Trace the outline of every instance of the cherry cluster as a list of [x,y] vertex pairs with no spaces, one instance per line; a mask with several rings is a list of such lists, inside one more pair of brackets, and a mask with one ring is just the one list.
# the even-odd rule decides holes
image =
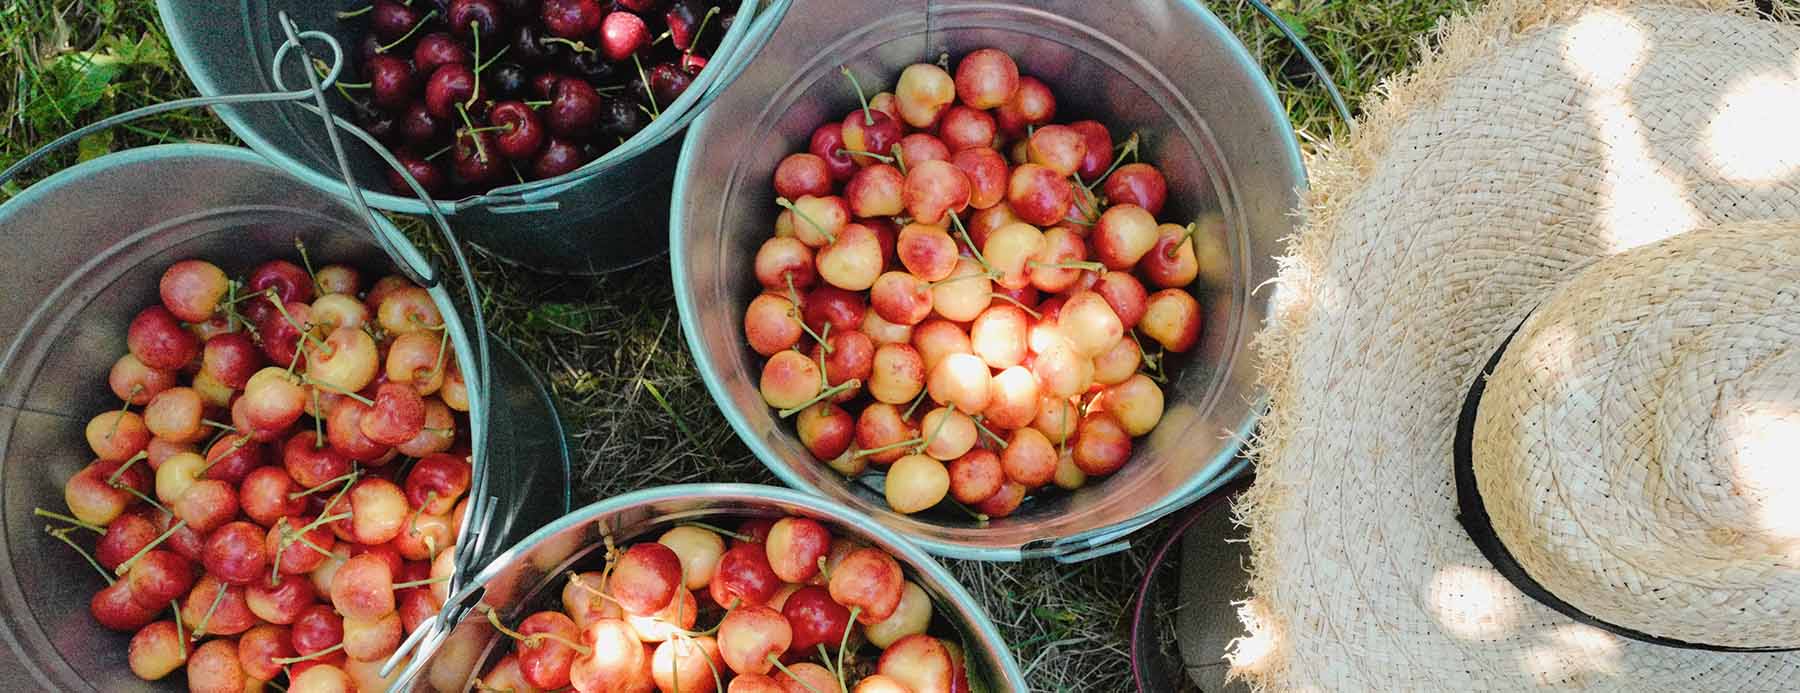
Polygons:
[[[674,526],[657,539],[618,549],[608,540],[604,570],[567,573],[559,609],[536,611],[509,628],[492,609],[485,612],[495,629],[516,641],[512,650],[492,663],[479,679],[477,689],[524,691],[573,689],[582,693],[963,693],[970,690],[961,647],[954,639],[933,636],[933,601],[889,553],[846,537],[835,537],[819,520],[794,516],[748,520],[733,531],[693,523]],[[438,688],[461,686],[461,681],[443,681]]]
[[1047,84],[1024,74],[1005,52],[982,48],[963,57],[952,74],[944,64],[914,64],[901,71],[894,89],[814,131],[807,152],[790,154],[776,168],[772,182],[782,212],[754,260],[760,291],[742,318],[746,340],[766,360],[760,375],[761,396],[785,418],[796,417],[797,436],[816,458],[849,477],[885,467],[885,500],[898,513],[920,513],[951,498],[981,520],[1011,515],[1032,492],[1052,484],[1070,491],[1121,468],[1131,456],[1134,438],[1148,434],[1162,418],[1165,356],[1190,350],[1201,335],[1202,309],[1188,288],[1199,274],[1193,227],[1157,222],[1167,199],[1167,181],[1156,167],[1139,161],[1136,133],[1116,145],[1108,126],[1091,119],[1055,125],[1056,99]]
[[[347,21],[367,22],[367,33],[358,53],[364,82],[339,84],[364,130],[396,149],[397,158],[430,195],[475,194],[503,185],[558,176],[581,168],[644,128],[690,87],[736,16],[710,0],[376,0],[361,9],[339,13]],[[396,173],[390,173],[390,185],[398,192],[411,192]]]
[[[303,245],[296,244],[306,268],[286,260],[265,261],[239,282],[208,261],[185,259],[168,267],[159,282],[160,302],[137,313],[125,334],[129,352],[117,359],[106,378],[121,407],[91,418],[84,430],[95,460],[65,482],[67,515],[39,508],[37,514],[66,524],[46,531],[83,554],[108,584],[89,601],[90,614],[105,628],[131,633],[128,667],[144,680],[158,680],[184,669],[190,690],[239,693],[286,676],[290,690],[384,690],[377,671],[410,632],[439,611],[444,602],[471,478],[466,435],[467,390],[431,295],[402,277],[386,276],[368,285],[355,267],[332,263],[313,272]],[[73,536],[84,529],[100,536],[90,552]]]

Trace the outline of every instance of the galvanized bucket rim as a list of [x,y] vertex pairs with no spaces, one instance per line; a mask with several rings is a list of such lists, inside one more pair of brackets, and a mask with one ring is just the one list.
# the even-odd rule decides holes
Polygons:
[[[1132,519],[1094,528],[1073,536],[1060,538],[1050,556],[1080,556],[1133,533],[1227,483],[1248,466],[1234,446],[1224,449],[1200,472]],[[690,284],[689,270],[681,258],[688,257],[683,208],[689,180],[704,155],[698,143],[714,125],[711,111],[702,114],[690,125],[677,166],[670,213],[670,250],[672,277],[683,332],[691,353],[706,354],[700,312],[685,288]],[[1179,5],[1216,35],[1229,38],[1225,46],[1232,59],[1232,67],[1263,79],[1254,80],[1257,106],[1287,129],[1288,137],[1281,137],[1283,162],[1299,173],[1295,184],[1303,191],[1307,185],[1303,160],[1293,130],[1271,81],[1239,38],[1221,20],[1196,0],[1180,0]],[[764,439],[743,412],[731,405],[730,391],[721,372],[709,358],[695,358],[696,365],[711,396],[738,436],[783,483],[822,498],[829,498],[821,487],[806,482]],[[952,558],[989,561],[1018,561],[1024,559],[1024,545],[1005,547],[979,546],[970,542],[922,536],[908,532],[907,536],[933,554]],[[872,515],[877,524],[890,527],[922,522],[888,511]],[[1236,440],[1246,440],[1254,429],[1263,406],[1258,403],[1236,432]],[[1011,3],[981,3],[1004,7]],[[1266,402],[1266,395],[1259,392],[1259,402]]]
[[[531,203],[536,198],[557,194],[587,179],[625,163],[680,134],[726,84],[717,76],[730,70],[755,19],[761,18],[757,8],[761,0],[740,0],[739,11],[744,21],[735,21],[713,56],[726,58],[708,63],[712,70],[702,70],[692,86],[664,112],[675,117],[660,118],[616,148],[570,173],[547,179],[499,187],[484,193],[456,199],[432,200],[445,216],[472,208]],[[318,170],[286,152],[250,125],[235,107],[221,106],[212,110],[242,142],[289,175],[310,186],[346,198],[350,193],[341,179]],[[159,18],[183,72],[203,96],[224,95],[223,87],[208,75],[187,68],[199,62],[198,47],[185,26],[169,20],[174,0],[156,0]],[[363,194],[370,206],[387,211],[418,215],[428,213],[426,205],[415,197],[365,189]],[[785,12],[789,0],[777,0],[766,9]]]

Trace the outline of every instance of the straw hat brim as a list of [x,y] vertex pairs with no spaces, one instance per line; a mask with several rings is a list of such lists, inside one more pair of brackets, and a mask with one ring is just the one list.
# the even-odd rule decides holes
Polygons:
[[1595,260],[1692,230],[1754,221],[1800,220],[1800,28],[1754,17],[1749,3],[1730,0],[1612,1],[1500,0],[1440,28],[1418,69],[1388,85],[1355,134],[1313,163],[1304,225],[1283,262],[1275,317],[1259,341],[1272,406],[1253,445],[1258,477],[1237,508],[1250,533],[1253,598],[1242,607],[1249,630],[1234,652],[1234,669],[1262,690],[1338,691],[1379,690],[1509,691],[1541,687],[1628,691],[1777,691],[1800,687],[1800,654],[1747,654],[1675,649],[1629,640],[1579,624],[1523,595],[1491,567],[1458,523],[1451,450],[1461,404],[1480,368],[1541,300]]

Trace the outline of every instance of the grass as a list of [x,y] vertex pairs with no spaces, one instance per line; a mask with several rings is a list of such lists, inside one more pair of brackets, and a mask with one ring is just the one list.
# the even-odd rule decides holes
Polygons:
[[[640,487],[688,481],[775,482],[732,433],[697,377],[678,326],[666,260],[633,271],[597,278],[553,277],[530,272],[476,252],[474,262],[493,330],[523,354],[552,386],[576,446],[577,499],[584,502]],[[0,4],[0,168],[58,135],[104,115],[193,94],[168,47],[150,0],[11,0]],[[985,604],[1026,667],[1034,689],[1044,691],[1122,691],[1130,689],[1126,611],[1157,531],[1132,550],[1070,567],[1040,560],[1013,565],[948,562]],[[1465,3],[1428,0],[1291,0],[1275,4],[1304,34],[1343,87],[1353,108],[1383,79],[1417,55],[1419,34]],[[1277,32],[1241,0],[1207,3],[1235,30],[1272,76],[1304,142],[1313,142],[1343,131],[1320,86]],[[63,152],[1,191],[1,199],[34,180],[83,158],[144,144],[167,141],[234,142],[229,132],[202,111],[166,115],[84,143],[80,151]]]

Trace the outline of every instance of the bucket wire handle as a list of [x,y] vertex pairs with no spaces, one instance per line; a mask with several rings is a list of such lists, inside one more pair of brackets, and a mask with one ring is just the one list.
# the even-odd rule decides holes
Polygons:
[[1357,127],[1356,119],[1336,83],[1331,72],[1325,67],[1314,52],[1292,27],[1262,0],[1246,0],[1254,9],[1274,25],[1277,29],[1293,46],[1312,71],[1320,78],[1334,109],[1352,131]]
[[[314,103],[300,106],[321,116],[340,171],[353,202],[369,218],[371,230],[380,239],[385,234],[375,214],[367,205],[360,187],[356,185],[337,130],[341,129],[357,137],[399,175],[415,195],[422,200],[460,275],[475,329],[469,337],[474,341],[477,353],[477,378],[464,371],[466,386],[472,388],[471,411],[472,450],[485,451],[488,393],[492,384],[488,337],[478,288],[474,282],[472,270],[456,236],[436,203],[388,149],[367,132],[335,115],[329,110],[324,91],[328,85],[307,65],[302,70],[308,80]],[[469,517],[483,520],[469,524],[468,528],[485,528],[493,514],[491,506],[496,502],[487,492],[487,465],[474,465],[475,477],[471,479]],[[297,49],[306,61],[312,59],[301,42],[306,32],[300,32],[285,12],[278,12],[278,19],[288,39],[276,53],[271,73],[277,87],[285,90],[280,66],[290,49]],[[470,573],[481,551],[456,551],[454,577]],[[410,652],[403,649],[394,653],[382,667],[383,674],[390,673]],[[421,263],[433,271],[434,284],[437,273],[427,262],[410,254],[395,254],[405,264],[409,261]],[[459,586],[453,579],[450,591],[455,592]],[[476,536],[485,538],[485,533],[477,532]]]

